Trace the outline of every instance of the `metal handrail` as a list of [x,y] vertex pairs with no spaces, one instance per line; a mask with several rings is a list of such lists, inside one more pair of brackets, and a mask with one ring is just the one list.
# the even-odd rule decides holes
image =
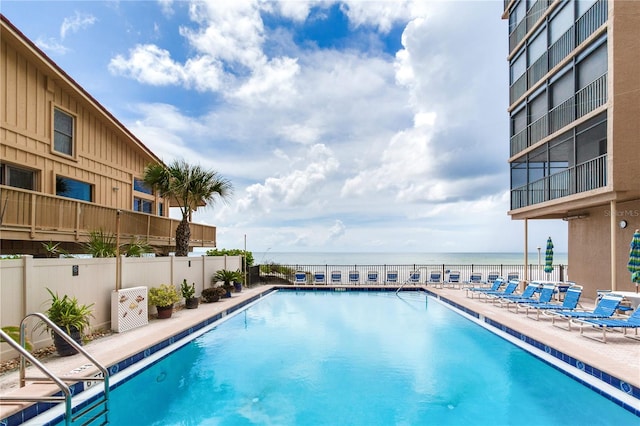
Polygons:
[[[20,324],[20,345],[4,332],[0,329],[0,336],[13,348],[20,353],[20,388],[24,387],[27,381],[42,381],[43,377],[26,377],[26,359],[36,367],[53,382],[58,386],[63,395],[59,396],[0,396],[0,401],[31,402],[55,402],[57,401],[65,403],[65,424],[69,425],[72,418],[72,410],[71,391],[69,387],[65,382],[94,381],[102,381],[104,384],[104,389],[105,411],[108,407],[109,387],[109,374],[108,370],[86,351],[63,330],[50,320],[46,315],[37,312],[29,314],[23,318]],[[30,317],[37,317],[75,349],[79,353],[85,357],[102,373],[102,377],[89,376],[59,377],[52,372],[30,353],[26,349],[25,329],[26,325],[25,320]]]

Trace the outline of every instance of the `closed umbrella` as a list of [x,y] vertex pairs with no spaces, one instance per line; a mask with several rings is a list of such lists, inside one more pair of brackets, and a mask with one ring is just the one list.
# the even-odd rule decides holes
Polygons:
[[628,265],[628,269],[631,273],[631,280],[636,286],[636,292],[638,292],[638,286],[640,283],[640,230],[636,229],[631,242],[630,247],[629,260]]
[[549,237],[547,241],[545,256],[545,264],[544,271],[547,273],[551,273],[553,270],[553,243],[551,237]]

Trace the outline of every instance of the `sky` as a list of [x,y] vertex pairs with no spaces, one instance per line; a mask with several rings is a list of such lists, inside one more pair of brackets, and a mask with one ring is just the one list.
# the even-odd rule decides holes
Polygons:
[[[509,219],[509,147],[507,22],[501,19],[503,0],[273,1],[262,0],[158,1],[2,1],[0,11],[17,27],[167,164],[180,159],[216,171],[232,182],[235,191],[229,199],[196,211],[193,221],[217,226],[218,248],[245,248],[259,252],[523,252],[525,224]],[[551,236],[557,252],[567,252],[567,224],[561,220],[528,221],[528,249],[533,252]]]

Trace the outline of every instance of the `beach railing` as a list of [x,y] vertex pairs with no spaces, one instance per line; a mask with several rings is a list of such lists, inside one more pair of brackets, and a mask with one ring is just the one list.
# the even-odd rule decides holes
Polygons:
[[[262,280],[268,282],[270,277],[280,280],[286,280],[297,285],[329,284],[340,285],[391,285],[409,282],[416,284],[428,284],[433,273],[440,275],[440,280],[444,282],[448,281],[452,271],[460,273],[460,283],[471,281],[471,275],[480,274],[484,282],[491,276],[495,274],[506,279],[515,278],[524,280],[526,268],[528,280],[535,280],[564,281],[568,280],[568,265],[556,264],[551,273],[545,273],[542,266],[537,264],[523,265],[457,264],[415,264],[393,265],[344,265],[276,264],[272,264],[259,265]],[[302,272],[306,276],[306,280],[301,280]],[[325,277],[323,282],[317,279],[321,276]]]

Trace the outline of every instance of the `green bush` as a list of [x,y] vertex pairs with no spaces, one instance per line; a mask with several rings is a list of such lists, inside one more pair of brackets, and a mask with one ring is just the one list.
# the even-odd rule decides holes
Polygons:
[[203,302],[208,303],[215,302],[217,301],[226,294],[226,290],[221,287],[213,287],[202,290],[202,298]]
[[251,251],[247,251],[240,249],[217,249],[213,249],[207,250],[206,255],[209,256],[225,256],[223,255],[232,256],[244,256],[246,259],[246,266],[249,267],[253,265],[254,259],[253,255]]
[[171,285],[167,284],[162,284],[158,287],[153,287],[149,289],[149,304],[154,306],[165,307],[170,306],[175,303],[179,301],[181,297],[177,290],[176,286]]

